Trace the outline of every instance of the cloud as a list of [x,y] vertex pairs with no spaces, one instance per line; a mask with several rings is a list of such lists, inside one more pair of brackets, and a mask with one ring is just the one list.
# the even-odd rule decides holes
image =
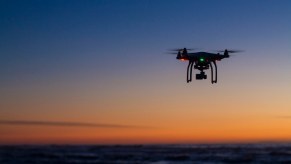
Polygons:
[[93,123],[75,122],[67,122],[49,121],[36,121],[18,120],[0,120],[0,125],[22,125],[41,126],[54,126],[73,127],[81,127],[100,128],[143,128],[145,129],[150,128],[152,127],[138,126],[129,125],[111,124],[101,124]]

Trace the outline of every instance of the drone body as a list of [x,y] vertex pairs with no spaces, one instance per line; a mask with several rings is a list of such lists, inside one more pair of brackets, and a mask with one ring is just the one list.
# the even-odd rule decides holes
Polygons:
[[[194,69],[197,69],[201,72],[198,74],[196,74],[196,80],[200,80],[207,79],[207,75],[205,74],[204,70],[211,69],[211,83],[217,83],[217,66],[216,62],[225,58],[229,58],[229,53],[233,53],[238,52],[240,51],[232,51],[234,50],[229,51],[226,49],[223,51],[218,51],[221,52],[225,52],[222,54],[217,53],[201,52],[188,53],[188,51],[186,51],[190,49],[183,48],[185,49],[175,49],[175,51],[178,51],[176,59],[184,61],[189,61],[189,63],[187,69],[187,83],[191,82],[192,80],[192,74],[193,66],[194,64]],[[213,69],[215,72],[215,78],[213,78]],[[214,70],[212,65],[212,64],[214,65]]]

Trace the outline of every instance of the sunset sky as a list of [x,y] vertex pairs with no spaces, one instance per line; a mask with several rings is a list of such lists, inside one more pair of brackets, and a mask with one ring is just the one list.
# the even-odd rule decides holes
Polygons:
[[[220,1],[204,0],[197,1],[189,0],[97,0],[93,1],[61,0],[0,0],[0,144],[97,144],[206,143],[279,141],[291,141],[291,0],[224,0]],[[211,84],[210,79],[186,83],[186,69],[188,63],[176,60],[174,55],[167,55],[168,49],[184,47],[197,48],[202,51],[230,49],[239,49],[245,51],[230,58],[218,62],[218,84]],[[60,123],[93,124],[98,126],[64,126]],[[15,125],[4,121],[16,121]],[[38,122],[47,122],[44,126]]]

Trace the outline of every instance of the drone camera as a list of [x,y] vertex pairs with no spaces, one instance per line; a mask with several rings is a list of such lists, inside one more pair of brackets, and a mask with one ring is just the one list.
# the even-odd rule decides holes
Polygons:
[[207,79],[207,75],[204,74],[206,73],[199,73],[201,74],[196,74],[196,80],[200,80]]

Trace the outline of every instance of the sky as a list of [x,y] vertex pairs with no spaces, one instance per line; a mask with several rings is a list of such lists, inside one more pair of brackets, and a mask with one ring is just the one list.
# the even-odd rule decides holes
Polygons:
[[[0,0],[0,144],[145,144],[168,143],[215,143],[281,141],[291,141],[291,47],[291,0],[224,0],[220,1],[202,0],[140,0],[94,0],[88,1],[66,0]],[[210,79],[186,83],[186,69],[188,63],[175,60],[176,56],[167,54],[170,48],[197,48],[201,51],[232,49],[245,50],[232,57],[218,62],[218,84],[211,84]]]

